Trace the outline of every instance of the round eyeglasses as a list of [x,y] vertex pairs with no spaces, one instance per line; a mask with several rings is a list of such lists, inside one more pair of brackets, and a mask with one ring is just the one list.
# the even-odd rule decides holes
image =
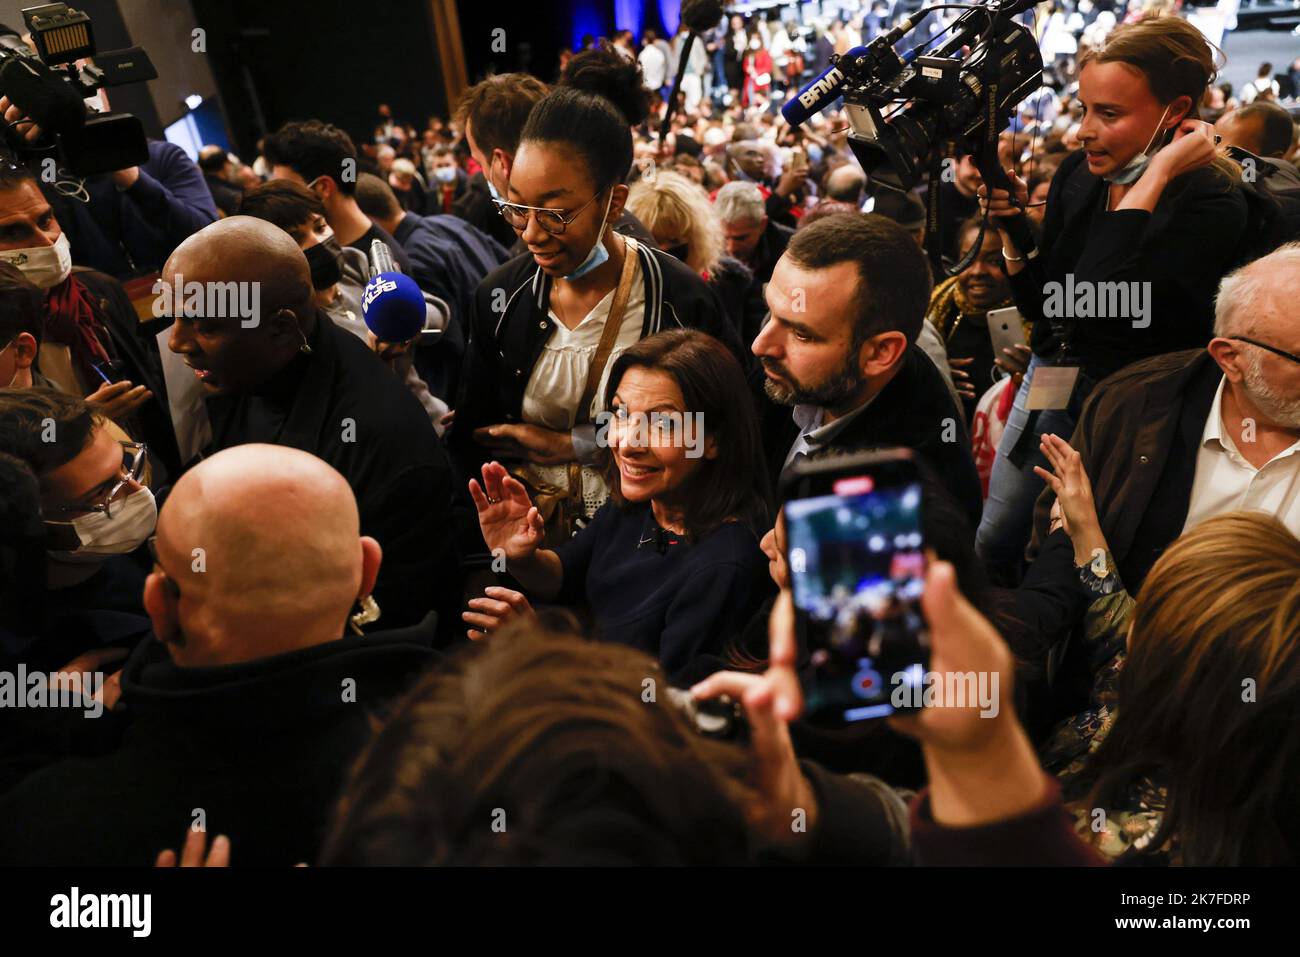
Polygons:
[[147,448],[143,443],[121,442],[122,450],[122,463],[119,478],[102,500],[92,504],[68,506],[57,506],[47,510],[51,514],[67,516],[77,516],[92,512],[102,512],[110,519],[121,509],[125,496],[120,494],[129,483],[140,484],[147,464]]
[[571,213],[566,210],[512,203],[499,199],[492,200],[502,216],[513,229],[520,231],[526,228],[530,215],[535,214],[539,226],[548,233],[554,235],[563,234],[569,225],[605,191],[603,187],[580,207]]

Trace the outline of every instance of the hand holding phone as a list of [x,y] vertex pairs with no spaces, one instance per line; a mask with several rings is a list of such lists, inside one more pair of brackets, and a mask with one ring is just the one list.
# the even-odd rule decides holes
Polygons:
[[921,526],[921,481],[911,451],[900,449],[799,464],[789,469],[782,482],[789,567],[795,603],[810,653],[812,667],[805,691],[810,722],[835,725],[883,717],[920,707],[922,697],[910,692],[923,684],[928,658],[928,637],[920,606],[925,570],[924,541]]

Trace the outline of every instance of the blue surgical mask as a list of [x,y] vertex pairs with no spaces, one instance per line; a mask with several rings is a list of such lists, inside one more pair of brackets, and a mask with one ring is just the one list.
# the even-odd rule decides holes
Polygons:
[[604,264],[610,257],[603,240],[608,212],[612,202],[612,188],[605,211],[602,217],[600,229],[596,241],[588,255],[581,265],[571,273],[562,277],[565,281],[573,281],[578,279]]
[[1145,170],[1154,152],[1152,148],[1160,133],[1168,113],[1168,106],[1165,110],[1145,149],[1136,155],[1121,168],[1102,177],[1111,184],[1128,185],[1137,181]]

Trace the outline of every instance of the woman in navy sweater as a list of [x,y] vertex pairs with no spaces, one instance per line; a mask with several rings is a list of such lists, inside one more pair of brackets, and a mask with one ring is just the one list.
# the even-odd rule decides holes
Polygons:
[[[482,466],[482,484],[472,479],[469,484],[486,544],[533,599],[590,607],[599,639],[629,644],[656,656],[671,676],[703,654],[717,654],[767,596],[771,587],[759,538],[770,525],[769,499],[756,416],[740,365],[722,343],[696,330],[676,330],[647,337],[621,354],[611,368],[597,439],[608,451],[605,469],[611,496],[586,528],[554,549],[543,548],[543,523],[524,486],[495,461]],[[473,600],[465,617],[474,639],[494,630],[511,613],[527,609],[527,600],[505,589],[490,589],[488,598]]]

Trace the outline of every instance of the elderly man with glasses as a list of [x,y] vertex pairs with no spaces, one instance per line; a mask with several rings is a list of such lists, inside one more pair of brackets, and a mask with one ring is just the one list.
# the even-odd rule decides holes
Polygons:
[[[1210,517],[1238,510],[1267,511],[1300,536],[1300,311],[1300,243],[1290,243],[1224,277],[1217,293],[1214,336],[1205,349],[1172,353],[1135,363],[1101,383],[1085,405],[1071,441],[1091,481],[1097,514],[1119,578],[1133,595],[1160,554],[1184,532]],[[1035,544],[1042,547],[1017,595],[1022,617],[1049,643],[1079,621],[1091,600],[1089,562],[1080,563],[1065,530],[1051,530],[1049,514],[1055,496],[1047,488],[1037,504]]]

